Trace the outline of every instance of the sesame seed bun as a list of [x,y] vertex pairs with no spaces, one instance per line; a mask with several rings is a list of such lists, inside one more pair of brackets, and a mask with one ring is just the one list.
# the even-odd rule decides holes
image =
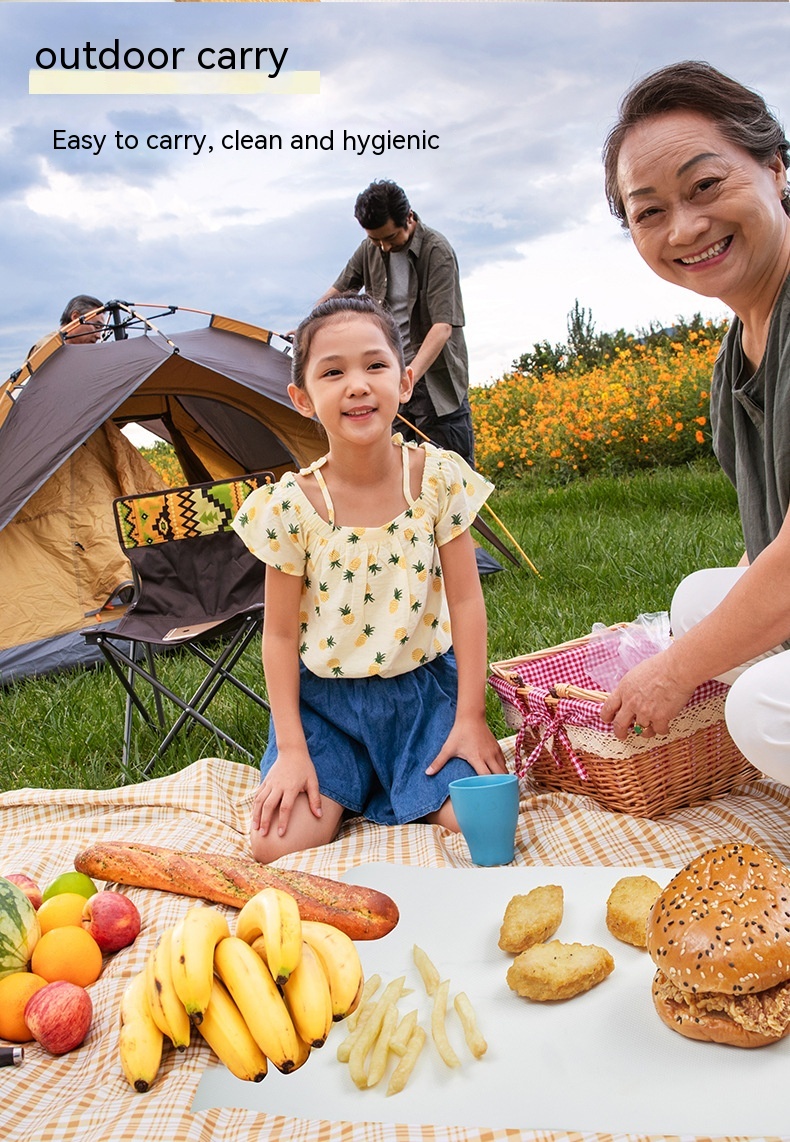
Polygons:
[[734,843],[707,850],[675,876],[658,898],[647,921],[647,949],[658,968],[653,984],[653,1000],[659,1015],[668,1026],[687,1037],[746,1047],[766,1045],[790,1034],[790,870],[767,853],[750,844]]
[[648,919],[647,950],[658,967],[682,990],[738,994],[757,992],[790,978],[790,871],[769,854],[749,844],[732,843],[708,850],[677,874],[657,899]]

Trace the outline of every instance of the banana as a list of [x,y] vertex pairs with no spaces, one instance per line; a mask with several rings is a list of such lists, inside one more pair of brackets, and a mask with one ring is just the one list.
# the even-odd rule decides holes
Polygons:
[[214,978],[209,1000],[198,1028],[199,1032],[226,1067],[238,1078],[249,1081],[259,1082],[266,1076],[268,1067],[266,1057],[253,1038],[239,1010],[228,992],[219,980]]
[[268,968],[268,962],[266,954],[265,942],[262,936],[257,936],[249,946],[254,950],[259,957]]
[[178,1050],[182,1051],[189,1045],[191,1026],[189,1017],[173,986],[171,961],[172,929],[168,928],[162,933],[155,947],[149,954],[146,961],[146,985],[148,1001],[152,1016],[159,1029],[167,1036]]
[[333,1019],[337,1021],[345,1018],[355,1010],[360,1000],[364,983],[364,975],[358,952],[353,940],[344,932],[330,924],[316,921],[302,921],[303,940],[312,948],[321,962],[328,980],[332,1004]]
[[256,894],[243,906],[238,915],[236,925],[236,935],[250,945],[257,937],[262,936],[266,946],[266,959],[272,975],[278,984],[283,984],[297,965],[302,951],[301,920],[295,898],[283,890],[269,887]]
[[310,1046],[316,1048],[323,1045],[331,1029],[333,1021],[332,1001],[328,980],[320,960],[309,943],[304,942],[299,962],[283,986],[283,997],[298,1035]]
[[285,1003],[266,965],[251,947],[238,937],[230,937],[219,942],[214,951],[214,966],[216,974],[228,989],[260,1049],[281,1072],[289,1073],[301,1064],[304,1049],[300,1042]]
[[209,906],[192,906],[172,929],[171,944],[171,972],[174,989],[193,1023],[199,1026],[209,1001],[212,986],[214,949],[217,943],[230,935],[226,917],[216,909]]
[[309,1057],[311,1053],[312,1048],[302,1040],[298,1039],[299,1052],[294,1065],[293,1070],[296,1070],[303,1066]]
[[121,1025],[119,1039],[119,1051],[122,1070],[130,1085],[140,1093],[146,1092],[153,1083],[161,1062],[163,1043],[163,1035],[154,1021],[149,1008],[146,991],[145,970],[137,973],[126,987],[121,1000],[120,1013]]

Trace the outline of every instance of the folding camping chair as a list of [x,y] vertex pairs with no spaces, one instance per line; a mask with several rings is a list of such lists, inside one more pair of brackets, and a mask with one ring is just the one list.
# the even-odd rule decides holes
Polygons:
[[[225,681],[230,683],[264,710],[270,709],[265,700],[232,673],[247,646],[262,627],[264,604],[264,565],[249,552],[230,524],[249,492],[274,479],[268,471],[237,478],[117,498],[112,503],[121,546],[132,565],[135,593],[126,614],[112,630],[89,629],[81,631],[87,642],[99,648],[126,691],[122,766],[127,771],[132,743],[134,709],[163,739],[142,772],[146,776],[180,731],[199,723],[228,745],[252,758],[252,754],[208,718],[205,712]],[[157,671],[153,648],[186,648],[209,668],[199,685],[190,697],[182,697],[164,684]],[[142,680],[151,686],[154,714],[142,699],[137,684]],[[163,698],[167,698],[181,713],[167,726]]]

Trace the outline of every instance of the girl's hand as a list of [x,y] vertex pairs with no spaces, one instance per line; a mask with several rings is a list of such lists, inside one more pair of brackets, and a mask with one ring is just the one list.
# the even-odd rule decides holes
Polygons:
[[467,761],[478,774],[503,773],[507,771],[504,756],[500,746],[484,719],[461,720],[457,719],[441,750],[426,771],[429,776],[438,773],[450,758],[459,757]]
[[276,818],[277,822],[277,835],[281,837],[285,835],[294,804],[299,796],[305,794],[312,814],[319,819],[322,815],[321,799],[316,772],[309,755],[293,752],[286,755],[280,754],[262,781],[255,795],[252,812],[251,828],[266,837]]
[[638,664],[627,673],[603,704],[600,715],[603,721],[611,723],[616,737],[623,741],[638,726],[645,737],[668,733],[669,723],[687,702],[694,690],[673,676],[664,651]]

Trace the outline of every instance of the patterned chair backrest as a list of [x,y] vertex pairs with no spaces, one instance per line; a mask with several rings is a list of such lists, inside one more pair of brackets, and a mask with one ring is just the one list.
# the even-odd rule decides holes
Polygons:
[[202,537],[230,530],[232,520],[249,494],[260,486],[275,481],[272,472],[261,472],[230,479],[186,486],[154,493],[143,493],[117,498],[114,502],[116,524],[122,548],[126,551],[179,540]]

